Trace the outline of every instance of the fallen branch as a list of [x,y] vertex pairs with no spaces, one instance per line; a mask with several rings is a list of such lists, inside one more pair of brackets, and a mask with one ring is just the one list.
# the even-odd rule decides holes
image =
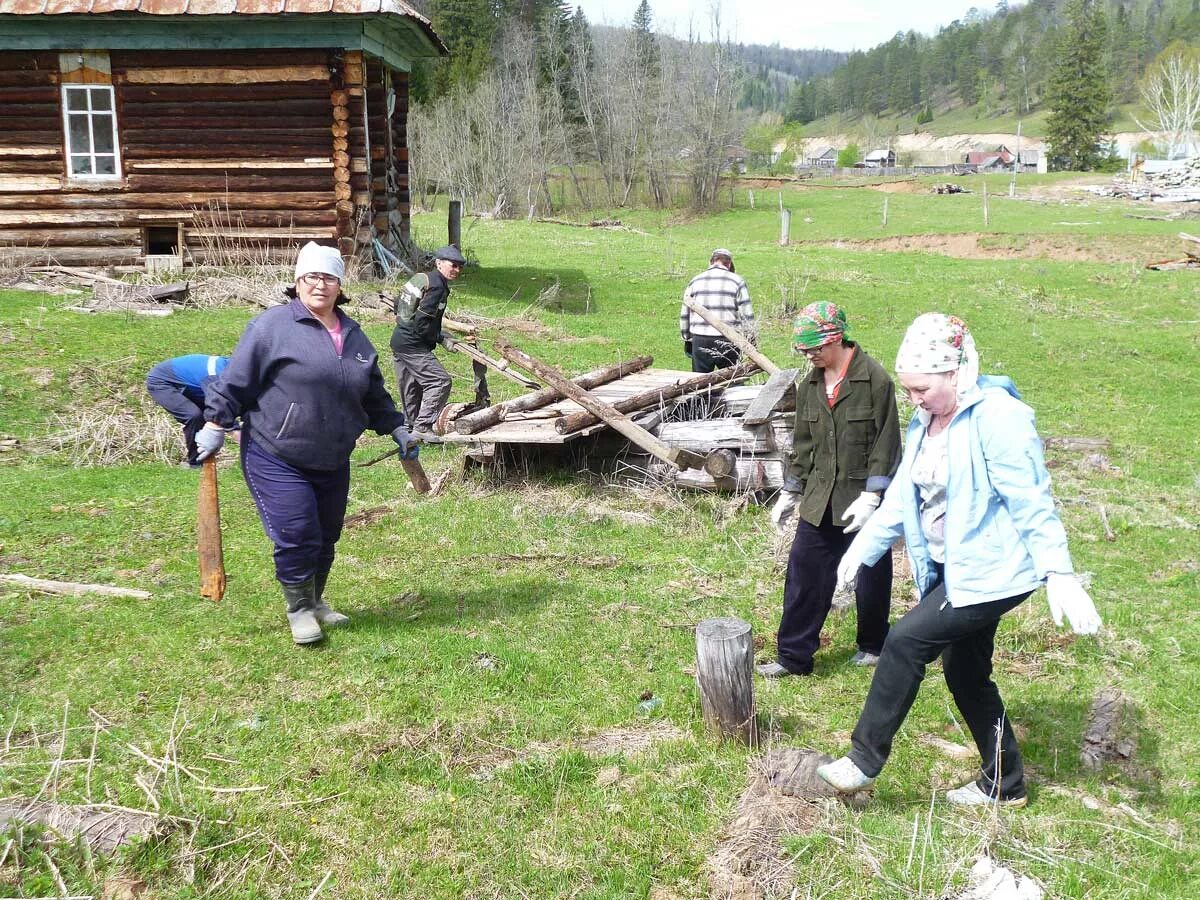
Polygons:
[[103,596],[139,599],[148,599],[152,596],[150,592],[136,589],[97,584],[64,582],[33,578],[22,574],[0,574],[0,582],[17,585],[32,591],[61,595],[78,596],[89,594],[98,594]]

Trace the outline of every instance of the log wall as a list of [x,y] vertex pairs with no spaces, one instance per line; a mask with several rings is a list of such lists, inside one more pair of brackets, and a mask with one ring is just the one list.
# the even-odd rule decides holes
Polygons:
[[[347,254],[370,246],[371,226],[394,209],[407,235],[407,153],[403,149],[403,124],[407,109],[407,80],[399,78],[392,120],[387,117],[386,89],[396,75],[356,50],[113,51],[108,55],[115,95],[122,178],[111,182],[84,183],[67,179],[60,93],[60,55],[56,52],[11,52],[0,55],[0,261],[138,265],[144,259],[146,227],[181,229],[187,263],[291,261],[298,245],[310,239],[335,244]],[[403,159],[405,170],[390,192],[387,166]]]

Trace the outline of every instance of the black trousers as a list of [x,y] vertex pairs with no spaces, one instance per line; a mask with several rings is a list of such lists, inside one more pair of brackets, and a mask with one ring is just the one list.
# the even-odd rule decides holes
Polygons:
[[862,713],[852,735],[851,759],[867,776],[878,776],[890,753],[894,736],[911,708],[928,665],[941,655],[946,683],[982,757],[978,788],[992,796],[1008,800],[1025,796],[1026,788],[1020,751],[999,692],[991,676],[995,635],[1001,616],[1021,603],[1031,592],[980,604],[955,608],[946,603],[945,585],[940,580],[913,609],[895,623],[883,648]]
[[148,392],[154,401],[168,412],[182,425],[188,463],[197,465],[198,449],[195,442],[195,435],[204,424],[203,414],[205,399],[202,389],[180,385],[168,363],[162,363],[152,369],[147,378],[146,385]]
[[[813,658],[819,646],[820,633],[830,610],[836,585],[837,564],[856,535],[844,533],[845,524],[832,523],[832,507],[827,507],[820,526],[813,526],[802,518],[798,524],[789,557],[784,592],[783,612],[778,633],[778,662],[794,674],[810,674],[813,668]],[[865,566],[860,569],[856,589],[857,625],[857,646],[864,652],[880,654],[888,633],[888,619],[893,572],[890,551],[873,566]]]
[[698,373],[706,373],[736,365],[740,357],[740,351],[724,337],[692,335],[692,371]]

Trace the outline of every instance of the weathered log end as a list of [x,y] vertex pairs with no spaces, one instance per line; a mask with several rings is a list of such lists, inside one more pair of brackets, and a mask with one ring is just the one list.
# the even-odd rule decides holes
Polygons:
[[707,726],[721,736],[734,739],[753,747],[758,741],[752,671],[753,655],[752,625],[738,618],[722,617],[702,620],[696,627],[696,643],[697,655],[696,678],[701,700],[702,714]]
[[730,475],[736,470],[737,456],[731,449],[717,449],[708,454],[704,462],[704,471],[715,478],[722,478]]

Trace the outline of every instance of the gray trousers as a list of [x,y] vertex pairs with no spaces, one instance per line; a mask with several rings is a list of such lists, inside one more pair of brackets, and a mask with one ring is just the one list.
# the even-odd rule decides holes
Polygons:
[[447,403],[451,392],[451,377],[431,351],[393,352],[394,367],[404,412],[410,429],[432,431],[438,415]]

